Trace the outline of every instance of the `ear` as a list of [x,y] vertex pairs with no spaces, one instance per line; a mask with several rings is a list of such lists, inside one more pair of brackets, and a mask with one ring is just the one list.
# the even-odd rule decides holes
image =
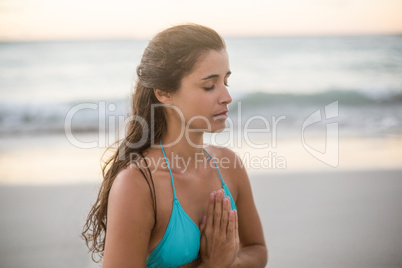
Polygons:
[[172,100],[171,94],[168,92],[158,89],[153,89],[156,97],[161,103],[167,104],[171,104]]

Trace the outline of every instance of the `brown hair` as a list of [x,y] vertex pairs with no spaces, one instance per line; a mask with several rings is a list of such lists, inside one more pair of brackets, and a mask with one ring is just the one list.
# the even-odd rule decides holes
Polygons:
[[[132,100],[132,115],[143,119],[149,128],[145,134],[139,120],[129,120],[125,137],[108,148],[107,152],[113,147],[117,148],[109,159],[102,165],[103,180],[95,203],[90,211],[83,229],[82,234],[88,247],[92,253],[92,259],[97,262],[102,258],[105,244],[105,239],[107,228],[107,210],[109,193],[114,180],[120,171],[124,170],[133,161],[142,173],[149,186],[152,198],[156,225],[157,205],[156,207],[155,189],[151,174],[148,168],[149,179],[139,167],[137,163],[145,150],[151,146],[153,142],[159,142],[166,128],[166,119],[163,109],[155,109],[154,120],[151,122],[151,105],[160,103],[154,94],[153,89],[157,88],[167,92],[174,93],[180,88],[182,78],[191,72],[196,64],[205,53],[210,50],[220,51],[226,47],[223,39],[213,30],[207,27],[195,24],[186,24],[172,27],[160,32],[150,41],[143,54],[141,62],[137,68],[137,80]],[[100,256],[98,260],[94,259],[96,255]],[[154,131],[150,131],[153,127]]]

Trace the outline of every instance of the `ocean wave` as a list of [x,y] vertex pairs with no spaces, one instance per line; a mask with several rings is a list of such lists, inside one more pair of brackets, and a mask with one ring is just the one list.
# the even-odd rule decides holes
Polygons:
[[339,105],[350,106],[361,106],[377,104],[379,105],[402,104],[402,88],[400,91],[390,92],[379,94],[366,93],[356,90],[330,90],[321,92],[300,94],[292,93],[270,93],[259,91],[251,93],[239,98],[239,101],[246,105],[249,105],[254,107],[259,106],[274,105],[283,106],[284,104],[301,105],[313,105],[333,102],[338,100]]
[[[337,101],[340,108],[339,122],[342,127],[349,129],[357,129],[363,131],[374,129],[397,129],[398,131],[402,129],[402,93],[397,93],[380,96],[372,96],[356,91],[328,91],[309,94],[279,93],[269,93],[257,92],[248,94],[235,100],[229,105],[230,115],[236,125],[239,109],[246,116],[242,118],[243,122],[254,115],[262,115],[267,117],[284,115],[288,119],[283,124],[289,128],[300,125],[306,117],[316,110],[321,108],[330,103]],[[20,103],[4,102],[0,103],[0,135],[60,133],[66,132],[66,126],[77,132],[93,132],[110,129],[111,117],[116,122],[127,117],[130,111],[130,105],[128,100],[108,100],[104,101],[81,101],[61,103],[57,102],[37,103]]]
[[64,133],[68,127],[73,131],[78,132],[92,132],[104,129],[108,129],[108,126],[100,124],[99,122],[107,122],[107,118],[113,117],[124,116],[128,114],[128,108],[127,101],[123,100],[109,100],[107,101],[81,101],[61,103],[57,102],[35,103],[0,103],[0,135],[29,134],[60,133]]

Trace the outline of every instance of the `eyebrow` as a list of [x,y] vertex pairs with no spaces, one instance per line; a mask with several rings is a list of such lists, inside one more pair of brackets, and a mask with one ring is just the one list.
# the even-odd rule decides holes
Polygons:
[[[218,77],[220,76],[217,74],[213,74],[211,75],[210,75],[206,77],[201,79],[202,80],[206,80]],[[227,76],[231,75],[231,71],[228,71],[225,76]]]

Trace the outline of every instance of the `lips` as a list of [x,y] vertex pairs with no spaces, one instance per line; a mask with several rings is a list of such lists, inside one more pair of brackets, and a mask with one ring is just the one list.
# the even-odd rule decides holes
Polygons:
[[226,114],[228,111],[229,110],[225,110],[219,113],[214,115],[215,116],[226,115]]
[[227,112],[229,111],[227,110],[224,111],[219,113],[215,115],[214,116],[214,120],[226,120],[224,119],[228,118]]

